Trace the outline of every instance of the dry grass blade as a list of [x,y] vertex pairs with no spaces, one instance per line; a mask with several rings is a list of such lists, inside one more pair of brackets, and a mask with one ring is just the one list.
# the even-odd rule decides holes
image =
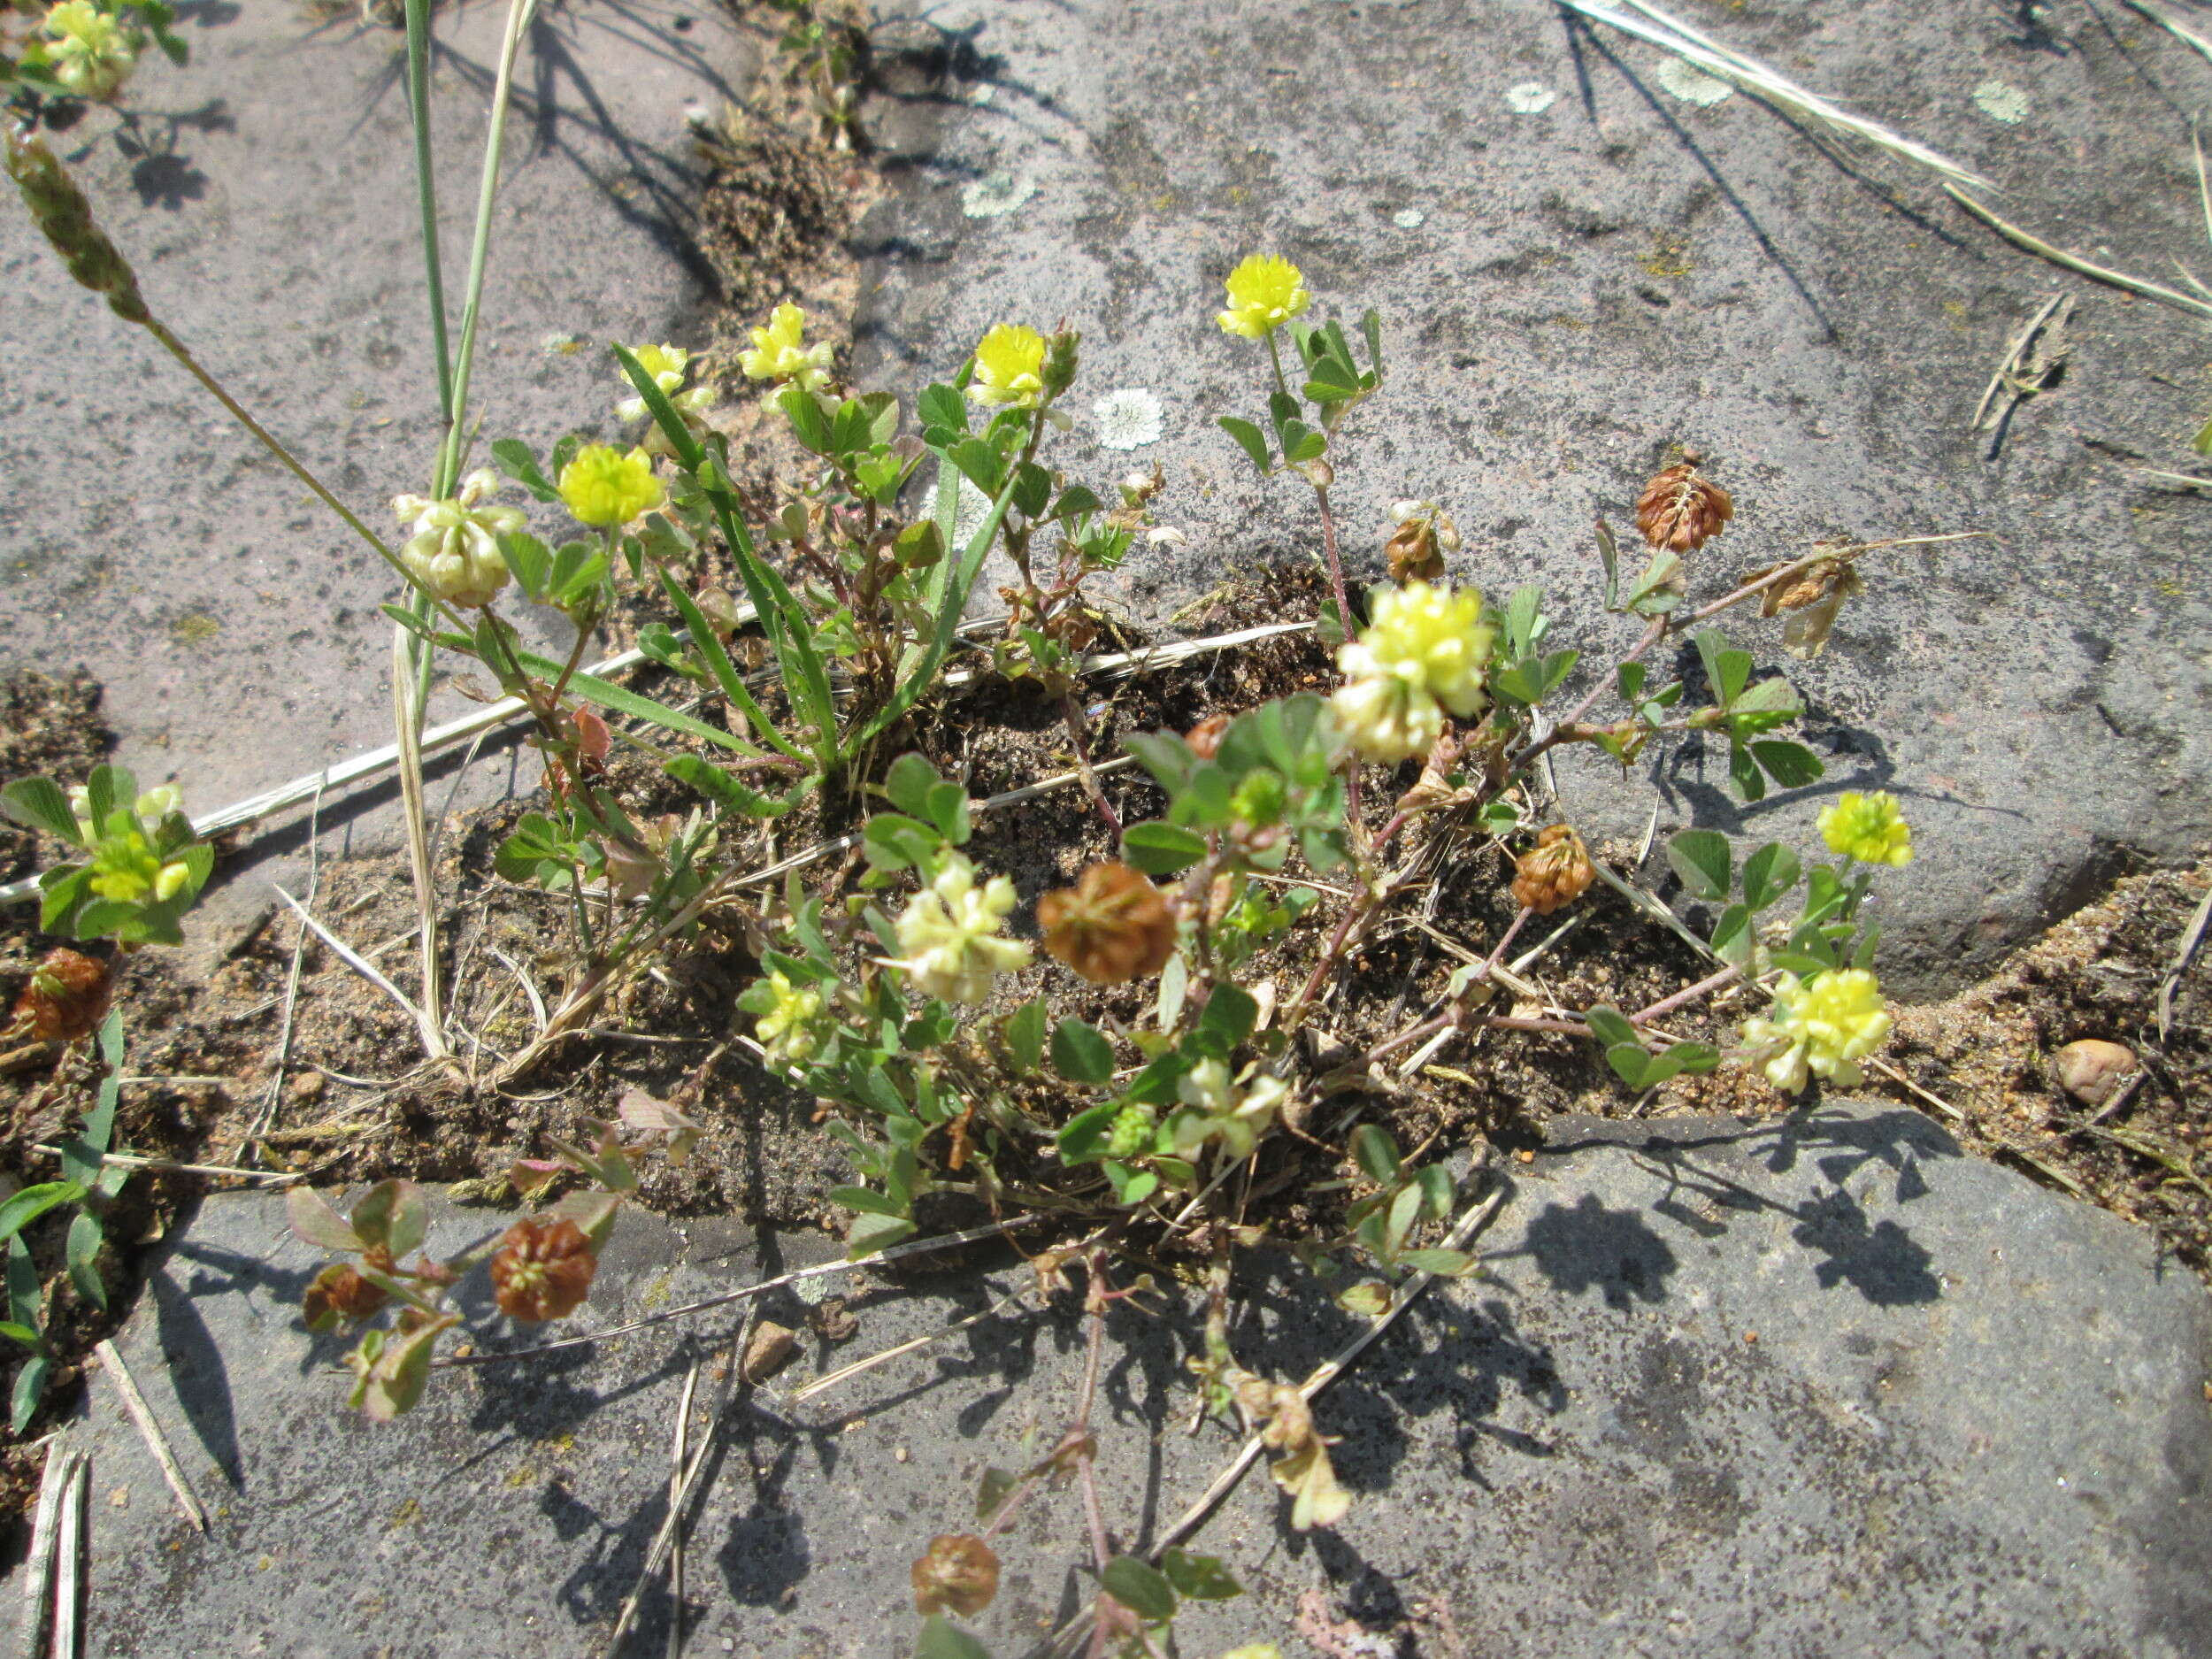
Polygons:
[[[689,1424],[700,1370],[699,1361],[695,1356],[688,1370],[673,1429],[669,1492],[669,1501],[672,1515],[681,1512]],[[671,1624],[667,1647],[668,1659],[679,1659],[683,1643],[685,1583],[684,1535],[680,1524],[674,1537],[670,1563]]]
[[87,1515],[91,1461],[88,1454],[79,1454],[61,1495],[55,1555],[52,1638],[49,1652],[51,1659],[81,1659],[86,1632],[84,1617],[88,1588],[89,1532]]
[[[273,1125],[280,1105],[293,1046],[297,997],[309,930],[303,920],[298,931],[287,979],[282,1018],[275,1062],[263,1102],[241,1147],[241,1156],[254,1156],[262,1138]],[[319,788],[311,810],[309,844],[310,864],[307,904],[311,908],[319,891],[319,815],[322,792]]]
[[187,1520],[201,1533],[209,1530],[209,1517],[173,1455],[166,1438],[111,1340],[102,1340],[95,1348],[104,1369],[113,1383],[126,1409],[155,1460]]
[[2212,1197],[2212,1184],[2195,1171],[2186,1153],[2177,1145],[2162,1138],[2124,1126],[2107,1127],[2085,1125],[2082,1132],[2122,1148],[2164,1168],[2176,1179],[2193,1185],[2208,1197]]
[[2050,244],[1995,213],[1949,181],[1943,188],[1970,214],[2022,248],[2056,265],[2103,283],[2201,317],[2212,318],[2212,303],[2095,263]]
[[788,1396],[795,1404],[823,1393],[842,1382],[906,1355],[926,1348],[958,1332],[1001,1316],[1009,1309],[1021,1304],[1025,1292],[1018,1287],[980,1311],[966,1316],[938,1330],[907,1340],[860,1359],[805,1384]]
[[509,955],[496,947],[488,947],[488,953],[508,967],[522,988],[529,1002],[539,1033],[544,1033],[549,1024],[549,1014],[542,995],[522,967]]
[[398,769],[411,877],[417,900],[422,1010],[418,1025],[427,1058],[443,1059],[449,1051],[443,1033],[442,1001],[437,950],[436,877],[431,860],[420,744],[421,719],[418,675],[428,670],[417,663],[418,653],[426,650],[406,628],[395,625],[393,691]]
[[[741,1359],[757,1310],[749,1311],[730,1348],[725,1373],[730,1383],[710,1418],[706,1435],[686,1463],[680,1463],[672,1478],[669,1511],[649,1550],[636,1583],[624,1604],[603,1651],[608,1659],[618,1654],[636,1617],[643,1597],[677,1546],[695,1484],[719,1438],[723,1421],[731,1401],[746,1387]],[[682,1416],[687,1420],[690,1409],[691,1385],[687,1382]],[[680,1627],[680,1606],[675,1615]]]
[[[2025,327],[2014,336],[1983,395],[1970,428],[1977,432],[2000,426],[2019,403],[2047,389],[2071,350],[2062,335],[2073,308],[2072,296],[2062,292],[2049,298]],[[2009,391],[2010,397],[2001,409],[1996,407],[2001,394]]]
[[2121,0],[2121,4],[2167,31],[2198,52],[2208,61],[2212,61],[2212,42],[2141,0]]
[[1644,0],[1627,0],[1648,22],[1584,0],[1557,0],[1560,4],[1579,15],[1652,43],[1778,106],[1828,126],[1933,171],[1945,179],[1985,189],[1996,189],[1992,182],[1945,156],[1872,120],[1854,114],[1790,81],[1758,61],[1718,43]]
[[2193,964],[2204,941],[2208,922],[2212,922],[2212,888],[2208,888],[2205,896],[2197,908],[2161,981],[2156,1001],[2158,1028],[2162,1043],[2168,1040],[2170,1027],[2173,997],[2182,978]]
[[[109,1153],[102,1155],[103,1164],[161,1172],[204,1175],[269,1183],[288,1183],[305,1178],[292,1171],[272,1171],[233,1166],[190,1164],[158,1157],[128,1154]],[[66,1156],[61,1148],[43,1144],[35,1144],[29,1149],[39,1154],[58,1158]]]
[[34,1659],[43,1654],[52,1607],[59,1532],[59,1518],[64,1494],[85,1457],[58,1437],[50,1443],[38,1494],[25,1574],[25,1609],[21,1651]]
[[2212,477],[2201,477],[2153,469],[2137,469],[2133,476],[2153,488],[2187,492],[2193,491],[2212,490]]
[[854,1271],[877,1263],[975,1242],[1018,1230],[1043,1219],[1039,1214],[1026,1213],[995,1224],[896,1245],[859,1258],[815,1264],[697,1302],[663,1310],[610,1328],[521,1349],[442,1356],[431,1361],[434,1367],[471,1366],[521,1360],[572,1348],[585,1346],[755,1297],[799,1281],[829,1274]]
[[351,968],[393,999],[419,1026],[426,1020],[422,1010],[401,992],[393,983],[317,919],[286,890],[273,884],[273,890],[300,916],[304,924]]

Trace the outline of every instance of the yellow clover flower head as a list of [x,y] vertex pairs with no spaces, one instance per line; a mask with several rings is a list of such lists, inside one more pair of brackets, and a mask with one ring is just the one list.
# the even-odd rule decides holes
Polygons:
[[1029,944],[996,936],[1017,901],[1011,880],[1001,874],[979,887],[972,863],[955,852],[929,886],[916,895],[895,923],[902,956],[898,963],[922,994],[957,1003],[979,1003],[988,999],[995,975],[1028,966],[1033,951]]
[[134,65],[134,50],[114,19],[88,0],[62,0],[50,9],[42,24],[47,65],[55,80],[71,93],[89,100],[104,100],[118,90]]
[[573,517],[585,525],[604,528],[625,526],[662,504],[665,493],[643,448],[634,448],[626,454],[609,445],[586,445],[561,469],[557,489]]
[[769,1008],[756,1018],[756,1033],[770,1062],[787,1065],[797,1064],[810,1057],[819,1045],[815,1025],[824,1007],[821,994],[815,987],[795,987],[783,972],[772,971],[766,980],[773,999]]
[[1742,1034],[1752,1056],[1773,1087],[1788,1094],[1801,1092],[1812,1074],[1848,1087],[1863,1080],[1858,1061],[1884,1046],[1893,1024],[1873,973],[1864,969],[1822,972],[1808,985],[1786,972],[1777,983],[1770,1015],[1745,1021]]
[[407,494],[393,498],[396,518],[411,532],[398,553],[401,562],[423,587],[441,599],[463,609],[488,604],[508,582],[510,572],[497,543],[498,535],[521,531],[526,517],[518,508],[481,504],[500,481],[489,468],[472,472],[454,497],[438,501]]
[[1377,596],[1371,626],[1339,651],[1339,666],[1347,681],[1331,701],[1339,727],[1363,757],[1390,764],[1427,752],[1441,734],[1444,712],[1464,718],[1479,712],[1485,702],[1485,677],[1494,639],[1494,628],[1485,620],[1479,591],[1415,580]]
[[989,329],[975,349],[975,372],[967,388],[967,396],[977,404],[1035,408],[1043,393],[1047,343],[1036,331],[1019,325],[999,324]]
[[1298,267],[1279,256],[1254,255],[1242,261],[1225,280],[1229,309],[1217,314],[1217,321],[1224,332],[1260,340],[1306,310],[1311,300]]
[[632,355],[664,393],[672,395],[682,384],[691,356],[687,349],[672,345],[648,343],[629,348]]
[[1901,867],[1910,863],[1914,855],[1909,826],[1903,819],[1896,800],[1886,791],[1868,795],[1848,790],[1818,814],[1818,827],[1831,852],[1865,863]]
[[827,382],[834,349],[827,342],[807,347],[803,339],[807,314],[797,305],[787,303],[775,306],[767,326],[750,330],[754,349],[741,355],[740,367],[749,379],[789,382],[811,394]]
[[[101,898],[127,902],[141,900],[154,893],[165,872],[161,861],[152,850],[146,835],[135,828],[119,834],[104,837],[91,856],[89,887]],[[178,882],[181,881],[182,867],[180,864]]]

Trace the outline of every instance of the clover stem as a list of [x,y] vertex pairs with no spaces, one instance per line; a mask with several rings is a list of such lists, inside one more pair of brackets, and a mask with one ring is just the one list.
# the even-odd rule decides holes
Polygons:
[[1081,784],[1097,812],[1115,836],[1121,834],[1122,826],[1117,813],[1105,797],[1093,765],[1086,734],[1086,723],[1079,703],[1071,691],[1063,691],[1060,703]]
[[[1348,641],[1353,635],[1353,624],[1333,511],[1330,504],[1327,487],[1317,482],[1315,488],[1323,533],[1323,538],[1342,637]],[[1360,760],[1356,751],[1347,760],[1347,821],[1356,831],[1360,822]],[[1269,337],[1271,353],[1274,349],[1271,334]]]

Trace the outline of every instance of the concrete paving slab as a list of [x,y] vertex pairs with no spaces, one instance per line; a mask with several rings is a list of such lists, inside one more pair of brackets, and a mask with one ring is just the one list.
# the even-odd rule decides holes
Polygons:
[[[1291,1636],[1306,1592],[1379,1654],[2212,1654],[2212,1308],[2196,1279],[2157,1258],[2147,1236],[1961,1152],[1928,1120],[1896,1109],[1835,1106],[1776,1122],[1558,1123],[1481,1241],[1485,1276],[1425,1298],[1318,1406],[1356,1507],[1335,1532],[1297,1536],[1264,1476],[1249,1478],[1198,1540],[1231,1560],[1250,1593],[1183,1621],[1183,1652]],[[95,1655],[557,1655],[597,1653],[664,1516],[669,1438],[688,1357],[669,1326],[514,1365],[442,1373],[416,1415],[380,1429],[345,1415],[334,1342],[310,1338],[294,1311],[314,1262],[268,1196],[210,1198],[157,1265],[119,1344],[219,1522],[192,1535],[104,1382],[70,1435],[94,1454]],[[1064,1425],[1082,1363],[1076,1319],[1063,1312],[988,1318],[803,1404],[790,1396],[812,1374],[986,1310],[1023,1271],[976,1266],[856,1294],[857,1338],[802,1357],[726,1421],[687,1556],[690,1652],[788,1656],[904,1654],[914,1632],[906,1567],[934,1532],[964,1530],[981,1471],[1039,1455]],[[1191,1307],[1115,1312],[1098,1421],[1108,1522],[1122,1542],[1156,1535],[1234,1452],[1225,1431],[1187,1432]],[[759,1239],[726,1224],[628,1217],[615,1236],[585,1321],[594,1329],[831,1254],[826,1238]],[[1002,1592],[976,1628],[1002,1656],[1023,1652],[1083,1595],[1080,1510],[1071,1492],[1031,1504],[1005,1541]],[[1292,1263],[1259,1257],[1241,1277],[1234,1340],[1245,1363],[1295,1378],[1335,1350],[1354,1327]],[[490,1212],[440,1208],[432,1243],[449,1251],[504,1224]],[[659,1597],[625,1652],[661,1653],[668,1601]],[[734,1330],[719,1314],[698,1322],[703,1345]]]
[[[1823,540],[1982,530],[1991,538],[1886,560],[1818,663],[1793,667],[1826,784],[1748,810],[1724,794],[1724,757],[1693,750],[1654,759],[1667,826],[1694,823],[1809,842],[1813,811],[1841,787],[1896,791],[1920,832],[1909,897],[1886,921],[1893,983],[1923,991],[1956,983],[2095,891],[2124,849],[2185,856],[2212,829],[2204,634],[2212,607],[2212,527],[2200,503],[2139,488],[2137,467],[2185,468],[2188,439],[2211,410],[2199,326],[2182,314],[2063,273],[1996,240],[1906,165],[1835,145],[1740,92],[1717,102],[1659,50],[1536,1],[956,0],[881,32],[893,73],[872,124],[904,183],[861,232],[873,280],[858,326],[864,380],[947,373],[991,323],[1064,319],[1086,335],[1070,462],[1103,482],[1157,457],[1168,470],[1160,517],[1190,533],[1188,549],[1133,558],[1120,597],[1154,622],[1263,557],[1319,558],[1313,502],[1302,484],[1259,481],[1212,418],[1262,411],[1263,354],[1214,326],[1224,275],[1248,252],[1276,250],[1302,264],[1321,313],[1381,310],[1391,383],[1348,422],[1337,488],[1352,565],[1375,579],[1393,499],[1437,498],[1469,538],[1455,572],[1498,595],[1543,583],[1568,641],[1609,663],[1637,629],[1599,612],[1592,518],[1627,532],[1638,488],[1678,442],[1700,447],[1739,503],[1738,524],[1693,563],[1699,593]],[[1819,7],[1680,3],[1678,14],[1858,112],[1894,125],[2002,185],[1999,210],[2087,256],[2161,280],[2203,251],[2186,117],[2212,85],[2206,63],[2134,12],[2095,4],[1936,8],[1901,0]],[[2080,300],[2062,385],[2020,410],[1998,442],[1968,426],[2012,334],[2056,291]],[[1649,796],[1593,754],[1560,766],[1568,808],[1594,828],[1641,834]],[[1116,388],[1148,389],[1165,410],[1159,441],[1132,451],[1102,449],[1091,403]],[[1773,624],[1733,629],[1782,662]]]

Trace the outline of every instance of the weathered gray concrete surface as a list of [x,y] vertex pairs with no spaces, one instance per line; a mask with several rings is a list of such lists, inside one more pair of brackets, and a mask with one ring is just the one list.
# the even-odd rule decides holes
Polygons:
[[[1198,1540],[1231,1559],[1251,1594],[1184,1621],[1183,1652],[1291,1634],[1302,1593],[1385,1641],[1410,1617],[1419,1654],[2212,1655],[2212,1304],[2137,1231],[1969,1157],[1914,1113],[1832,1108],[1761,1125],[1707,1119],[1652,1128],[1565,1121],[1534,1164],[1509,1164],[1510,1195],[1481,1243],[1485,1275],[1423,1301],[1319,1405],[1357,1507],[1333,1535],[1294,1536],[1269,1481],[1249,1478]],[[442,1373],[415,1416],[380,1430],[343,1415],[334,1342],[311,1340],[293,1312],[315,1257],[288,1237],[274,1198],[211,1199],[158,1267],[120,1343],[219,1524],[191,1535],[104,1382],[72,1435],[94,1451],[95,1655],[563,1655],[596,1652],[664,1516],[669,1437],[688,1357],[676,1325],[513,1365]],[[789,1397],[812,1374],[981,1310],[1024,1273],[974,1265],[857,1295],[858,1337],[802,1358],[726,1420],[687,1555],[692,1654],[901,1655],[911,1640],[907,1564],[934,1532],[964,1530],[984,1466],[1017,1467],[1053,1443],[1070,1408],[1082,1354],[1068,1310],[992,1318],[803,1402]],[[1115,1313],[1099,1417],[1106,1514],[1119,1543],[1156,1536],[1234,1451],[1220,1429],[1187,1437],[1188,1310]],[[759,1250],[728,1227],[633,1219],[618,1234],[588,1319],[601,1325],[756,1277]],[[1080,1512],[1072,1491],[1034,1502],[1005,1540],[1002,1590],[978,1628],[1002,1656],[1019,1653],[1082,1594]],[[1234,1341],[1246,1363],[1301,1376],[1353,1330],[1294,1265],[1256,1261],[1241,1279]],[[448,1251],[503,1224],[488,1211],[442,1211],[432,1241]],[[667,1601],[657,1598],[627,1652],[660,1652]],[[778,1267],[826,1256],[819,1237],[769,1246]],[[719,1313],[698,1322],[702,1350],[735,1327]]]
[[[1592,517],[1627,532],[1636,490],[1676,442],[1701,447],[1740,505],[1737,526],[1692,562],[1697,595],[1820,540],[1985,531],[1991,539],[1884,558],[1823,660],[1792,668],[1828,780],[1792,800],[1742,810],[1710,749],[1655,761],[1666,821],[1809,841],[1812,812],[1839,787],[1887,787],[1903,797],[1922,849],[1888,932],[1893,982],[1923,990],[1957,980],[2095,889],[2121,849],[2185,855],[2212,827],[2204,722],[2212,533],[2202,502],[2140,488],[2138,465],[2186,470],[2188,437],[2212,411],[2200,321],[2063,273],[1999,242],[1907,164],[1827,144],[1742,94],[1701,107],[1665,88],[1661,51],[1533,0],[964,0],[886,29],[885,46],[905,44],[873,127],[909,180],[863,235],[877,281],[859,328],[864,366],[888,384],[948,371],[990,323],[1064,319],[1086,335],[1077,434],[1060,453],[1102,482],[1156,457],[1168,469],[1161,516],[1191,533],[1188,549],[1133,558],[1124,598],[1155,619],[1263,557],[1320,557],[1312,499],[1301,484],[1258,481],[1213,417],[1261,414],[1263,354],[1215,327],[1222,276],[1247,252],[1277,250],[1303,265],[1321,313],[1383,312],[1390,385],[1348,423],[1337,490],[1355,572],[1377,575],[1391,500],[1432,495],[1455,512],[1469,542],[1454,572],[1498,595],[1538,580],[1588,667],[1612,661],[1637,630],[1599,611]],[[2212,69],[2174,38],[2106,0],[2015,5],[1682,4],[1680,15],[1857,111],[1896,125],[2004,186],[1998,209],[2058,242],[2160,281],[2204,253],[2186,118],[2212,88]],[[1997,447],[1967,426],[2014,332],[2060,288],[2080,299],[2063,386],[2021,411]],[[1133,455],[1091,449],[1090,400],[1118,387],[1148,387],[1167,407],[1165,436]],[[1642,832],[1648,794],[1612,785],[1596,756],[1560,768],[1568,808],[1597,828]],[[2009,125],[1975,100],[1991,81],[2020,92],[2026,114]],[[995,202],[1034,190],[1015,211],[971,218],[963,200],[979,180]],[[1779,663],[1776,623],[1732,626]],[[1520,114],[1506,94],[1532,82],[1548,107]]]
[[[152,341],[70,281],[11,196],[0,219],[0,277],[16,297],[0,327],[0,380],[10,391],[0,428],[0,664],[86,665],[103,681],[121,757],[147,779],[177,777],[195,810],[211,810],[390,740],[390,626],[375,610],[397,587],[387,567],[233,423]],[[144,65],[126,99],[136,122],[135,153],[104,111],[51,138],[137,271],[149,303],[222,381],[381,534],[392,530],[391,496],[426,489],[440,424],[399,32],[340,20],[317,28],[295,4],[198,0],[180,7],[191,65]],[[519,58],[472,400],[485,415],[484,440],[514,434],[543,448],[580,425],[613,436],[616,384],[608,342],[698,338],[710,283],[690,234],[703,181],[686,111],[714,118],[749,77],[754,48],[715,4],[548,4]],[[446,281],[457,337],[504,5],[438,6],[433,100]],[[479,765],[478,787],[506,782],[505,756]],[[439,716],[469,706],[442,693]]]

